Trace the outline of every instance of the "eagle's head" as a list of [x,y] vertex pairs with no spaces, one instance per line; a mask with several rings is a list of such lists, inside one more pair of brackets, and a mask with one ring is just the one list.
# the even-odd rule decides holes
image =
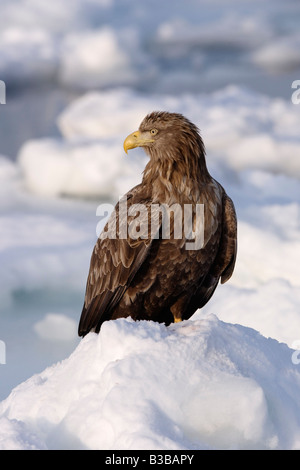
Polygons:
[[180,159],[188,153],[190,158],[204,156],[205,152],[204,145],[197,127],[190,121],[182,115],[178,113],[162,112],[155,111],[149,114],[144,118],[140,125],[138,130],[129,135],[124,142],[124,149],[126,153],[131,149],[138,147],[143,147],[150,157],[162,159]]

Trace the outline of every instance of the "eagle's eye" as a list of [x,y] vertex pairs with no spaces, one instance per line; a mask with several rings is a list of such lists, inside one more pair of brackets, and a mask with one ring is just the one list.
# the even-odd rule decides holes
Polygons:
[[154,136],[155,135],[158,133],[158,130],[154,128],[150,130],[150,134]]

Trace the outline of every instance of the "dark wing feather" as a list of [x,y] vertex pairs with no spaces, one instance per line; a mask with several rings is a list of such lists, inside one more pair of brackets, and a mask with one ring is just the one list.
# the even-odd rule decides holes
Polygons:
[[[87,282],[84,305],[79,324],[78,332],[79,336],[83,336],[93,329],[98,332],[103,321],[108,320],[115,306],[117,305],[132,281],[137,272],[147,257],[151,246],[151,238],[123,239],[118,237],[119,230],[116,230],[117,238],[104,238],[100,236],[96,244],[92,254]],[[143,199],[143,189],[141,185],[138,185],[123,197],[127,199],[127,207],[134,203],[134,201]],[[118,203],[111,218],[115,217],[117,229],[119,226],[119,203]]]
[[234,269],[237,253],[237,221],[236,214],[233,202],[225,192],[225,196],[223,206],[223,229],[221,243],[221,249],[220,254],[221,266],[223,263],[223,269],[221,273],[221,282],[222,284],[229,280],[232,275]]
[[214,293],[220,279],[222,284],[229,280],[233,272],[235,264],[237,252],[237,220],[234,205],[223,189],[222,214],[222,228],[218,251],[216,257],[209,270],[204,277],[200,285],[191,298],[184,315],[184,318],[188,318],[194,313],[196,309],[202,308],[210,299]]

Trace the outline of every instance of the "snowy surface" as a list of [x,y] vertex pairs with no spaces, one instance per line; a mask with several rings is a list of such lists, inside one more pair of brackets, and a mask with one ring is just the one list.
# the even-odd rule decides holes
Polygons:
[[300,376],[291,361],[291,351],[287,346],[261,336],[255,330],[222,322],[212,315],[203,320],[186,321],[179,325],[168,327],[150,322],[136,322],[122,319],[105,323],[99,335],[89,334],[66,360],[47,369],[15,388],[9,397],[0,404],[1,445],[2,449],[155,449],[247,449],[300,448],[300,412],[298,403]]
[[[300,107],[291,102],[291,82],[299,78],[299,6],[296,2],[217,0],[213,2],[190,0],[186,4],[173,0],[171,13],[167,2],[138,3],[134,0],[119,3],[112,0],[74,0],[43,2],[39,0],[2,1],[1,10],[2,27],[0,33],[1,79],[8,83],[7,104],[0,107],[0,434],[0,449],[102,448],[107,449],[182,449],[233,448],[300,449],[300,268]],[[99,336],[92,334],[80,341],[76,333],[82,305],[91,252],[96,240],[96,232],[104,223],[96,209],[100,203],[114,204],[122,194],[139,182],[147,159],[140,148],[125,155],[122,145],[127,134],[135,130],[146,113],[156,109],[181,112],[198,125],[206,145],[208,169],[233,199],[238,213],[238,257],[233,279],[218,288],[208,305],[181,325],[164,326],[152,323],[121,320],[104,324]],[[6,153],[5,148],[19,148],[13,155]]]

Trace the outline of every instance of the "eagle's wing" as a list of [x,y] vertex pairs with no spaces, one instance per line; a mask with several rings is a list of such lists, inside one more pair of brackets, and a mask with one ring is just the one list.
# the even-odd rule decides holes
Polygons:
[[[127,226],[130,218],[124,220],[120,214],[120,203],[118,203],[115,208],[104,230],[98,239],[92,254],[86,288],[85,299],[78,330],[79,336],[83,336],[93,329],[98,332],[103,321],[109,319],[110,314],[120,300],[139,269],[147,257],[152,243],[151,237],[146,235],[148,232],[148,213],[143,215],[145,220],[141,216],[139,219],[141,230],[146,230],[147,232],[141,233],[139,238],[120,238],[119,234],[122,224],[126,223],[126,234],[127,232]],[[141,186],[139,185],[123,197],[122,200],[126,199],[128,209],[137,195],[141,190]],[[116,222],[116,237],[107,236],[103,236],[110,222],[113,226]]]
[[234,268],[236,259],[237,251],[237,221],[235,209],[232,201],[224,191],[223,214],[223,226],[222,235],[219,254],[221,271],[221,282],[222,284],[229,280],[232,275]]
[[189,318],[194,313],[196,309],[201,308],[210,300],[220,280],[222,284],[229,280],[233,272],[235,264],[237,252],[237,220],[234,205],[232,201],[222,188],[223,193],[222,208],[222,227],[218,250],[216,257],[209,270],[202,280],[200,285],[191,298],[184,314],[185,319]]

